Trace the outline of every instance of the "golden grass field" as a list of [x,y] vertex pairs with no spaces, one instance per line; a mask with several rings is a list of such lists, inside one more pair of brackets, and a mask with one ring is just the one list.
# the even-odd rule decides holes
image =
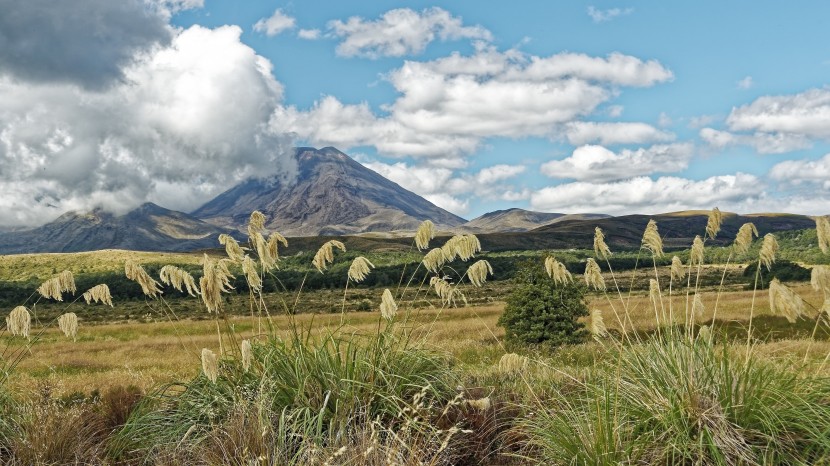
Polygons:
[[[54,393],[61,396],[130,385],[149,390],[167,382],[188,380],[200,372],[199,353],[205,347],[218,350],[216,323],[212,320],[187,320],[147,323],[117,323],[98,325],[81,325],[76,343],[66,339],[57,328],[48,329],[20,365],[10,382],[14,393],[30,393],[40,385],[47,384]],[[491,304],[446,309],[424,308],[412,312],[410,322],[417,338],[427,338],[426,344],[448,353],[469,372],[486,371],[505,353],[501,340],[505,332],[495,324],[504,309],[503,301]],[[830,353],[830,332],[825,324],[820,326],[813,344],[809,343],[815,320],[803,319],[793,326],[770,314],[767,290],[759,290],[755,302],[754,335],[764,342],[756,347],[757,354],[776,359],[800,363],[809,347],[809,361],[818,364]],[[651,331],[655,326],[654,310],[647,295],[637,291],[630,297],[624,292],[622,299],[610,288],[608,295],[589,296],[589,307],[601,309],[609,330],[620,330],[611,305],[622,316],[626,301],[631,319],[638,331]],[[375,311],[346,313],[342,327],[340,314],[308,312],[295,316],[296,322],[315,331],[338,331],[348,333],[372,333],[378,325],[379,314]],[[719,297],[717,319],[732,334],[744,333],[753,292],[729,290]],[[572,359],[589,358],[597,342],[559,350],[550,356],[566,370]],[[258,320],[237,316],[228,320],[239,337],[255,336]],[[806,300],[811,317],[817,315],[813,307],[820,307],[822,296],[807,283],[792,286]],[[714,313],[717,289],[713,288],[702,292],[705,311],[702,321],[709,321]],[[682,322],[685,305],[685,289],[671,299],[676,322]],[[278,335],[284,333],[288,327],[288,317],[281,315],[271,318]],[[669,298],[665,295],[664,302],[668,312]],[[364,290],[376,292],[379,302],[380,290]]]

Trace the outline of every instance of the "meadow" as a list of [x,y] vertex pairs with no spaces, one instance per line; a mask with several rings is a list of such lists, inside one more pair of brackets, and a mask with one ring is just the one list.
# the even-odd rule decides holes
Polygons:
[[[13,283],[45,282],[25,303],[28,322],[16,307],[0,337],[0,461],[16,464],[830,464],[830,306],[826,303],[830,275],[820,259],[830,242],[826,219],[818,218],[816,230],[793,234],[779,244],[774,237],[740,237],[729,247],[706,247],[705,240],[718,234],[716,209],[706,230],[687,250],[664,253],[657,226],[644,234],[642,250],[610,253],[599,230],[592,250],[487,254],[472,235],[460,235],[429,249],[435,233],[425,223],[410,250],[389,255],[341,250],[342,243],[327,242],[317,251],[280,258],[281,236],[265,236],[256,215],[252,215],[249,250],[226,237],[223,251],[207,255],[106,252],[65,255],[6,256],[0,259],[0,279]],[[575,315],[569,344],[526,343],[506,331],[503,315],[538,306],[538,300],[519,301],[517,289],[558,299],[565,290],[577,290],[587,312]],[[64,268],[99,278],[125,274],[134,290],[120,302],[108,293],[82,298],[83,288],[72,294]],[[561,330],[556,303],[545,303],[532,318],[552,336]],[[299,283],[277,292],[266,287],[292,268],[301,272]],[[780,264],[801,257],[783,249],[805,239],[803,267]],[[309,276],[339,277],[344,287],[322,282],[306,288]],[[369,277],[385,266],[389,284],[370,284]],[[521,272],[535,267],[544,281],[526,281]]]

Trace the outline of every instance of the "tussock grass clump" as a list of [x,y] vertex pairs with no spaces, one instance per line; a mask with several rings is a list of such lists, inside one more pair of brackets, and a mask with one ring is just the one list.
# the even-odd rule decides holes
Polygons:
[[693,341],[672,341],[658,340],[622,348],[617,357],[605,362],[584,381],[579,389],[553,396],[552,405],[527,421],[530,448],[538,453],[543,464],[827,464],[830,454],[830,380],[740,355],[738,347],[710,345],[704,337]]
[[348,439],[360,438],[374,421],[386,429],[425,429],[416,420],[424,421],[436,411],[431,409],[417,415],[411,412],[418,403],[414,397],[440,405],[453,399],[458,381],[446,357],[410,342],[405,333],[391,331],[392,324],[387,324],[387,330],[368,336],[327,333],[318,337],[299,331],[289,341],[274,337],[250,346],[251,358],[249,369],[245,371],[243,358],[227,355],[219,361],[215,382],[203,374],[186,383],[166,386],[149,396],[114,439],[112,451],[115,458],[154,458],[162,463],[184,450],[201,456],[200,445],[217,442],[220,434],[228,441],[234,435],[254,436],[247,446],[261,445],[248,451],[233,451],[233,464],[243,464],[264,456],[267,464],[307,464],[309,458],[320,458],[321,452],[331,452],[345,445]]

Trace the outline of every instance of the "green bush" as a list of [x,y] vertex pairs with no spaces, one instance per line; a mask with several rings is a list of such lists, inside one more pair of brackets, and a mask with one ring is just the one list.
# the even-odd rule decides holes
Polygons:
[[584,342],[587,335],[586,326],[577,319],[589,315],[585,298],[585,287],[576,283],[564,285],[554,283],[552,279],[546,275],[541,263],[533,260],[522,263],[516,275],[514,288],[508,298],[504,312],[497,323],[505,328],[507,342],[511,344],[542,344],[554,346]]
[[[771,270],[762,267],[758,282],[758,289],[765,289],[769,287],[769,282],[774,278],[778,278],[781,282],[809,281],[811,277],[811,270],[790,261],[784,260],[780,260],[772,264]],[[757,268],[757,263],[747,266],[744,270],[743,277],[749,281],[745,288],[748,289],[753,289],[754,285],[754,279]]]

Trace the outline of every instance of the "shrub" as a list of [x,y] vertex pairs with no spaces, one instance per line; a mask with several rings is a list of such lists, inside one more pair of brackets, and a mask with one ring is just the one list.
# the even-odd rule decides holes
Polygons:
[[573,283],[565,284],[555,284],[553,280],[545,274],[541,264],[531,261],[521,263],[516,276],[513,290],[507,300],[505,310],[497,323],[506,329],[506,340],[512,344],[542,344],[554,346],[579,343],[585,340],[587,332],[583,323],[579,322],[578,318],[588,316],[588,311],[585,298],[585,288],[580,284]]
[[[762,267],[758,282],[758,289],[765,289],[769,287],[769,283],[773,278],[777,278],[781,281],[785,282],[802,281],[809,281],[811,277],[811,270],[790,261],[784,260],[779,260],[773,264],[769,271]],[[753,289],[754,285],[754,279],[757,269],[757,264],[752,264],[743,270],[743,277],[749,281],[745,288],[748,289]]]

